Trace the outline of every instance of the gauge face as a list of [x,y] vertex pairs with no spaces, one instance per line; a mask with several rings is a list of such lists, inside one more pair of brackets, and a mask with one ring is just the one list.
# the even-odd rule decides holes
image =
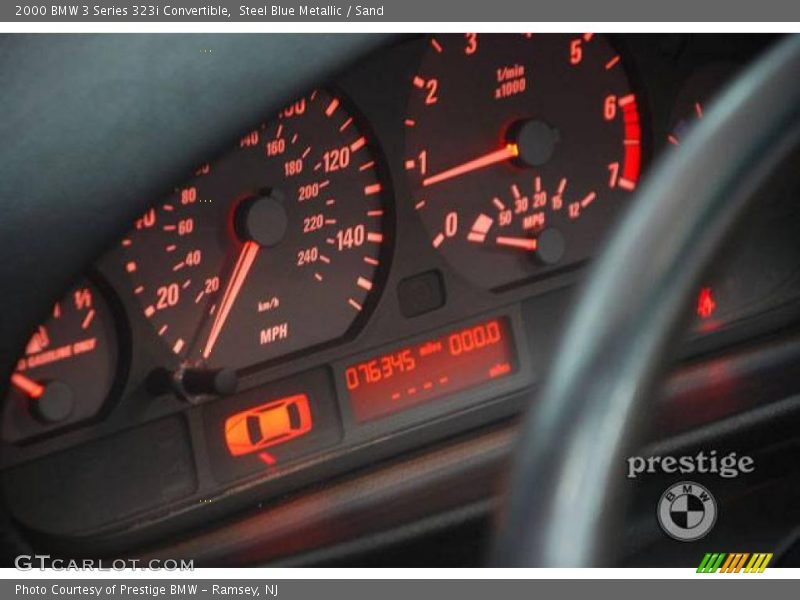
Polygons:
[[38,327],[30,339],[12,377],[3,420],[3,439],[13,442],[92,417],[100,410],[110,391],[117,371],[118,349],[116,331],[112,312],[99,290],[86,280],[82,280],[67,293],[64,298],[54,305],[49,319]]
[[429,234],[431,243],[465,277],[483,287],[498,288],[568,266],[588,258],[639,180],[641,138],[637,102],[616,51],[602,35],[439,35],[432,39],[412,84],[412,91],[406,119],[406,169],[415,206]]
[[192,180],[136,222],[134,230],[122,243],[126,254],[124,265],[145,316],[172,351],[187,363],[229,368],[245,367],[341,337],[348,331],[375,293],[381,246],[384,241],[382,189],[368,140],[338,98],[318,90],[283,110],[278,117],[246,135],[235,150],[216,162],[202,166]]
[[703,118],[705,109],[709,103],[713,100],[717,93],[728,81],[732,80],[738,68],[737,64],[724,62],[716,62],[707,64],[693,73],[687,80],[676,100],[666,141],[678,147],[696,122]]

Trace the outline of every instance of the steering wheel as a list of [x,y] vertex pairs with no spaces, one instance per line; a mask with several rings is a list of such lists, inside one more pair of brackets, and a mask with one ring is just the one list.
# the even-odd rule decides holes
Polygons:
[[504,566],[575,567],[604,566],[618,535],[620,466],[626,451],[639,439],[645,411],[684,328],[685,309],[698,283],[764,182],[800,141],[800,35],[784,40],[735,81],[680,148],[654,169],[632,208],[593,267],[567,327],[540,398],[532,408],[522,426],[495,549],[494,563]]

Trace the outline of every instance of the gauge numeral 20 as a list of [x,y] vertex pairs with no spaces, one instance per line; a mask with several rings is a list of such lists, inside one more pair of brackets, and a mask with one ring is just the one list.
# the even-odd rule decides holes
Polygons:
[[168,285],[159,287],[157,290],[157,300],[155,306],[157,310],[163,310],[177,305],[180,299],[180,287],[176,282]]

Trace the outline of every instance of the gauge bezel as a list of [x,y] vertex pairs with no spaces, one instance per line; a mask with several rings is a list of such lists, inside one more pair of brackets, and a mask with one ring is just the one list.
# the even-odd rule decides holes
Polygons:
[[[232,369],[244,376],[296,359],[299,355],[308,355],[355,339],[368,322],[384,294],[386,283],[392,265],[397,226],[396,219],[394,186],[386,156],[369,123],[355,102],[340,88],[334,84],[325,84],[309,90],[297,99],[307,99],[318,91],[337,99],[340,106],[352,120],[354,127],[365,139],[365,145],[374,164],[370,169],[371,174],[380,185],[380,192],[371,196],[375,205],[383,211],[379,225],[382,239],[373,252],[378,262],[371,277],[372,286],[365,295],[363,304],[348,322],[346,330],[340,335],[265,358],[255,354],[243,365],[232,365]],[[156,345],[166,348],[164,366],[168,369],[175,369],[190,363],[191,357],[177,355],[169,350],[169,345],[149,323]],[[228,246],[230,237],[235,237],[232,219],[228,218],[224,226],[216,227],[218,237],[224,237],[222,247]],[[217,162],[226,160],[237,148],[228,146],[203,163],[213,165]],[[278,113],[256,121],[259,130],[278,121]],[[169,194],[160,196],[152,205],[157,211]],[[128,285],[134,306],[140,306],[140,298],[135,297],[132,286]],[[309,300],[294,297],[286,300],[305,303]],[[232,214],[236,201],[227,206],[228,215]],[[125,243],[130,247],[135,234],[130,234]],[[208,326],[204,316],[197,327],[202,328]],[[196,327],[190,333],[189,339],[197,334]],[[181,311],[180,304],[171,310]],[[325,290],[320,290],[320,296],[325,297]],[[117,262],[127,260],[120,257]],[[361,198],[352,198],[353,202]]]
[[384,151],[370,124],[354,101],[335,82],[315,87],[338,99],[342,107],[353,119],[355,125],[366,139],[366,145],[375,161],[374,171],[381,186],[380,197],[380,205],[384,213],[381,219],[381,232],[384,237],[378,249],[378,259],[380,263],[375,272],[372,290],[367,294],[363,307],[350,324],[347,330],[340,336],[265,360],[236,369],[239,374],[247,375],[289,361],[340,345],[355,340],[366,325],[386,293],[386,287],[393,261],[397,227],[395,206],[397,201],[394,184]]
[[[12,442],[3,440],[4,444],[23,448],[94,425],[104,420],[121,398],[127,383],[132,352],[130,327],[124,307],[115,290],[95,268],[91,267],[81,276],[99,292],[108,309],[108,317],[112,322],[112,331],[114,335],[115,357],[110,385],[96,413],[89,417],[62,425],[52,427],[40,433]],[[78,278],[67,290],[71,289],[81,278]]]
[[[602,36],[612,51],[620,57],[617,69],[622,69],[628,90],[635,96],[638,115],[639,143],[639,177],[637,183],[637,188],[641,183],[651,163],[653,150],[653,122],[650,110],[650,103],[638,69],[624,40],[617,34],[594,34]],[[570,274],[576,274],[591,262],[592,255],[546,269],[536,269],[521,277],[494,285],[487,285],[483,288],[499,295],[522,289],[531,289],[532,295],[540,292],[531,286],[561,278],[570,278]],[[418,74],[424,61],[434,51],[432,42],[440,33],[423,36],[416,63],[411,73]],[[436,249],[452,272],[470,286],[475,287],[479,285],[463,273],[461,269],[450,264],[450,260]],[[404,179],[404,186],[409,194],[417,185],[407,171],[398,167]],[[428,225],[424,222],[423,209],[413,211],[430,240]],[[412,130],[404,127],[403,131],[404,161],[408,151],[407,138]],[[401,118],[408,118],[412,116],[410,110],[411,103],[409,99]],[[636,191],[632,190],[622,200],[629,202],[634,201]],[[412,87],[410,78],[405,84],[409,91]],[[625,125],[621,119],[618,125],[624,129]],[[574,36],[583,36],[576,32]],[[624,208],[618,214],[623,214]]]

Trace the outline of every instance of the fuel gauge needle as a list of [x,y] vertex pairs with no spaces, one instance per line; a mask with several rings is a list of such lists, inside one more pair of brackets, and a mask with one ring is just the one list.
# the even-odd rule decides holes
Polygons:
[[18,372],[11,375],[11,384],[30,398],[35,400],[39,398],[44,394],[45,388],[44,386],[29,378],[21,373]]
[[481,169],[519,156],[519,149],[517,144],[508,144],[502,148],[473,159],[451,168],[426,178],[422,181],[422,185],[426,187],[431,185],[457,177],[473,171]]
[[246,241],[243,246],[238,257],[232,274],[223,296],[210,331],[209,336],[202,354],[204,358],[208,359],[226,322],[228,315],[240,292],[259,251],[260,246],[255,241]]

